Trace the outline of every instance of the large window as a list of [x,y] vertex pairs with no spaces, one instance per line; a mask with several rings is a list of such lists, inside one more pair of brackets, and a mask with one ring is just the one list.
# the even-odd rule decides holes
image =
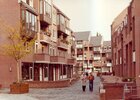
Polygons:
[[51,18],[51,5],[46,1],[40,0],[40,14],[42,14],[46,15]]
[[64,16],[60,15],[60,24],[65,25],[65,20]]
[[37,19],[36,15],[35,15],[28,11],[24,11],[23,9],[22,14],[22,19],[24,23],[25,21],[25,24],[23,25],[25,25],[27,30],[30,31],[38,32],[37,31]]

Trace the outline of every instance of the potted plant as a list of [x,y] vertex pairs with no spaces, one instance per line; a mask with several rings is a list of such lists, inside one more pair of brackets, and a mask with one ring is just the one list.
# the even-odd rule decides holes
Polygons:
[[123,77],[122,80],[124,82],[135,82],[135,78],[131,77]]

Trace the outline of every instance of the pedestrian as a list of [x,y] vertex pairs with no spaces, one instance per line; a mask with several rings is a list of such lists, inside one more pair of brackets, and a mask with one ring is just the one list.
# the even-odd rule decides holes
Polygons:
[[86,88],[87,77],[85,73],[83,72],[82,76],[81,74],[81,78],[82,88],[83,92],[85,92]]
[[89,80],[89,89],[92,93],[93,90],[93,87],[94,77],[92,73],[91,72],[88,78]]

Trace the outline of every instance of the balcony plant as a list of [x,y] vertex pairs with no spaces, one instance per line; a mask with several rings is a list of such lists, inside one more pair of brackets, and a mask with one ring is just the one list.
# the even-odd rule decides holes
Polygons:
[[122,82],[135,82],[135,78],[133,77],[123,77],[122,80]]
[[17,74],[17,81],[10,85],[10,93],[25,93],[29,91],[29,85],[27,83],[21,82],[22,78],[21,80],[21,72],[20,68],[21,59],[28,55],[31,51],[32,48],[35,41],[35,37],[31,39],[32,38],[28,37],[24,27],[22,23],[18,24],[14,26],[11,26],[7,24],[2,24],[4,25],[0,26],[2,28],[0,29],[4,31],[8,34],[7,37],[8,43],[4,45],[2,45],[1,50],[2,54],[3,54],[10,57],[15,60],[16,64]]

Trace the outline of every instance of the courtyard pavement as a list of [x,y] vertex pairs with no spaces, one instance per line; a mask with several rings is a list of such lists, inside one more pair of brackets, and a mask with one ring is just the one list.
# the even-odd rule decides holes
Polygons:
[[80,80],[76,82],[76,83],[69,87],[64,88],[60,88],[46,89],[30,89],[29,93],[25,94],[9,94],[9,90],[8,89],[4,89],[0,90],[0,100],[99,100],[99,91],[100,79],[97,77],[95,77],[94,84],[94,91],[92,92],[90,92],[88,88],[88,83],[87,85],[86,92],[83,92],[81,87],[81,83]]

